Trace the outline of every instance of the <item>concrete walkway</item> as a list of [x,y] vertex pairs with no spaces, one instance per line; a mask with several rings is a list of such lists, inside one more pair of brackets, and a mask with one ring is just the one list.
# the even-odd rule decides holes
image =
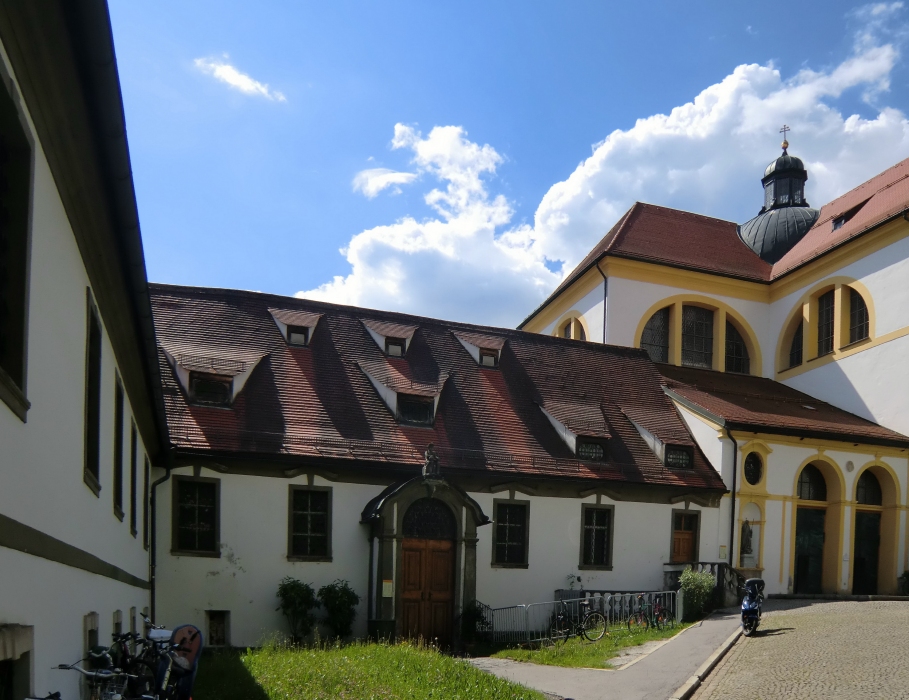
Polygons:
[[739,613],[715,613],[695,627],[690,628],[666,643],[662,643],[650,653],[630,663],[623,659],[612,660],[626,665],[618,670],[604,670],[567,668],[512,661],[507,659],[477,658],[470,661],[477,668],[566,700],[665,700],[694,674],[702,663],[733,633],[740,623]]

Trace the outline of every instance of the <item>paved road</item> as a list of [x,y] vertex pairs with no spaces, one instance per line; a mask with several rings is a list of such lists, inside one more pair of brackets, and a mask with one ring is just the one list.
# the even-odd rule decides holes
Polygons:
[[739,625],[739,615],[717,614],[707,619],[698,627],[691,628],[628,667],[618,671],[587,669],[575,669],[516,662],[504,659],[479,658],[471,661],[476,667],[555,696],[572,700],[665,700],[692,675],[705,660]]
[[741,700],[774,699],[847,699],[851,700],[909,698],[909,602],[830,602],[794,601],[767,601],[761,626],[756,636],[739,640],[693,697],[699,700],[715,700],[730,698]]

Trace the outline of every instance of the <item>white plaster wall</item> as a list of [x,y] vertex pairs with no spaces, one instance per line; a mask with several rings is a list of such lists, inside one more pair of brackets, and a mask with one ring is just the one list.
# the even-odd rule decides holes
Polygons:
[[[201,476],[220,479],[220,558],[171,555],[171,525],[172,481],[165,482],[158,489],[158,537],[156,610],[159,623],[170,627],[190,622],[206,632],[205,610],[230,610],[230,640],[233,645],[258,645],[277,631],[288,632],[286,620],[278,611],[277,586],[286,575],[313,585],[315,590],[340,578],[347,580],[361,598],[354,627],[355,636],[365,636],[367,625],[367,604],[369,565],[369,527],[360,524],[360,515],[367,502],[383,490],[381,486],[329,482],[319,477],[315,477],[314,486],[332,486],[332,562],[291,562],[287,561],[288,493],[290,485],[307,485],[306,475],[293,479],[220,474],[204,470]],[[174,470],[174,474],[192,475],[192,468]]]
[[718,300],[730,306],[745,319],[759,339],[762,357],[766,357],[768,352],[772,354],[775,347],[775,340],[772,348],[768,349],[766,334],[768,311],[768,305],[760,302],[751,301],[715,294],[704,294],[683,288],[615,277],[609,277],[609,294],[611,302],[607,310],[607,343],[617,345],[634,347],[636,342],[635,333],[641,321],[654,304],[668,298],[682,294],[694,294]]
[[[84,656],[84,616],[94,611],[99,615],[99,642],[109,644],[113,630],[113,615],[115,610],[122,610],[123,631],[130,630],[129,611],[134,606],[139,614],[149,603],[146,591],[109,579],[12,550],[0,548],[0,622],[34,627],[34,646],[31,661],[34,694],[42,696],[51,691],[60,691],[64,699],[80,697],[78,673],[70,671],[51,670],[53,665],[74,663]],[[141,618],[137,618],[137,629],[142,629]]]
[[[102,350],[100,497],[96,497],[83,482],[86,321],[86,288],[90,283],[44,153],[29,121],[35,144],[28,320],[28,340],[26,393],[31,406],[24,424],[4,403],[0,403],[0,433],[1,513],[88,552],[145,580],[148,575],[148,558],[142,542],[142,479],[145,451],[140,439],[137,467],[137,538],[130,535],[130,396],[126,396],[126,414],[124,423],[123,490],[124,521],[117,519],[113,513],[114,388],[116,364],[105,328]],[[103,577],[57,565],[35,557],[0,549],[0,623],[35,625],[37,692],[60,688],[64,697],[77,697],[60,673],[47,677],[49,665],[74,661],[83,655],[82,616],[94,610],[101,613],[102,640],[109,639],[111,610],[119,606],[126,612],[130,604],[142,608],[149,604],[148,593]],[[8,67],[6,52],[0,49],[0,56]]]
[[[575,303],[570,309],[577,311],[582,316],[588,331],[588,341],[597,342],[603,342],[604,298],[602,281]],[[544,335],[552,335],[555,331],[558,318],[540,331]],[[613,280],[609,280],[609,294],[612,294],[611,285]]]

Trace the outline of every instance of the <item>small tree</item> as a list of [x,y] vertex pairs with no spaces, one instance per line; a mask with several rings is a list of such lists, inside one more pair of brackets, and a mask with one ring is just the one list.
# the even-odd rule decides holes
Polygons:
[[279,584],[277,595],[280,601],[279,610],[287,617],[291,630],[291,643],[298,644],[312,631],[315,621],[313,611],[319,604],[312,586],[290,577],[285,577]]
[[713,594],[716,587],[716,579],[708,572],[696,572],[689,566],[681,575],[680,580],[684,603],[685,619],[694,620],[702,616],[705,606]]
[[356,615],[356,606],[360,603],[360,598],[350,586],[347,581],[338,579],[332,583],[321,587],[318,592],[318,597],[327,612],[325,622],[336,637],[342,638],[350,635]]

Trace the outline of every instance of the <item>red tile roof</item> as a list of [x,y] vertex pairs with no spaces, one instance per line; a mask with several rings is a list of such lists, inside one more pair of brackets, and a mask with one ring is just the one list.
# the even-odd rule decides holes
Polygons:
[[290,326],[305,327],[312,328],[316,326],[321,314],[270,308],[269,311],[276,320]]
[[[476,326],[250,292],[152,285],[152,303],[159,342],[203,342],[264,355],[230,409],[189,405],[161,351],[160,357],[171,442],[183,454],[254,455],[297,464],[417,471],[427,443],[436,443],[443,469],[479,475],[505,474],[635,483],[723,491],[724,483],[697,448],[693,470],[668,470],[656,457],[622,410],[636,411],[648,416],[646,428],[664,440],[691,439],[675,409],[661,388],[661,377],[643,351],[549,337],[512,330]],[[586,417],[594,405],[611,437],[606,464],[577,461],[540,408],[540,405],[582,405]],[[360,366],[384,371],[397,380],[442,389],[433,427],[408,426],[397,423]],[[276,307],[323,315],[308,347],[286,344],[268,310]],[[416,329],[405,358],[385,357],[360,321],[412,326]],[[502,341],[501,361],[497,370],[479,366],[454,335],[477,335]]]
[[909,448],[909,438],[780,383],[764,378],[659,364],[658,368],[664,378],[665,385],[671,396],[699,412],[732,429],[752,430],[803,437],[811,437]]

